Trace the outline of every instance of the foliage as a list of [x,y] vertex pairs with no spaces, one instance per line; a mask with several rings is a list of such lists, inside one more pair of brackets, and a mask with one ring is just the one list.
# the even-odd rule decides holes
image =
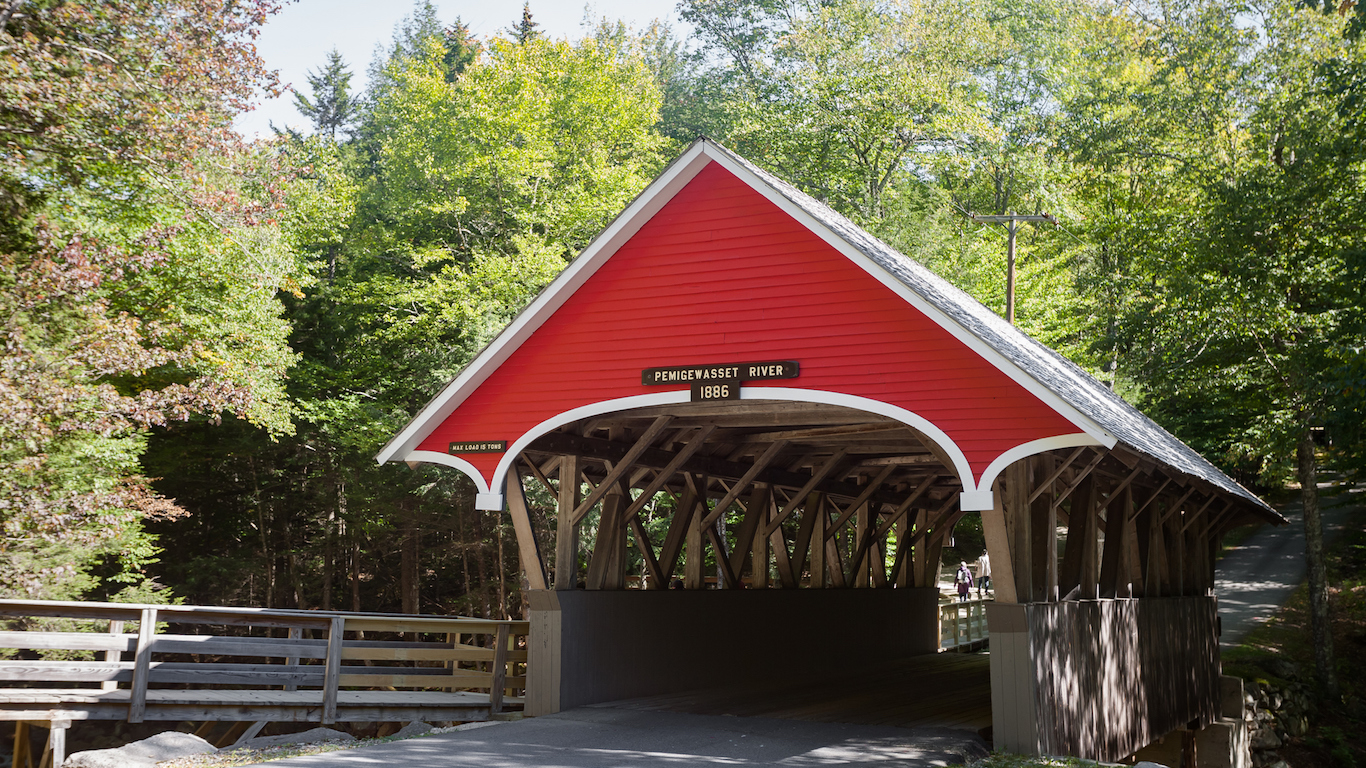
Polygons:
[[6,342],[0,361],[0,505],[6,557],[0,567],[0,592],[31,597],[76,597],[94,590],[135,588],[158,551],[140,521],[178,516],[184,510],[152,491],[138,464],[148,430],[201,415],[215,421],[226,412],[281,435],[292,429],[282,379],[291,363],[277,291],[299,291],[303,276],[274,219],[284,175],[266,151],[240,151],[227,128],[255,86],[271,84],[249,42],[274,5],[268,2],[209,4],[159,1],[122,3],[10,3],[3,6],[4,77],[0,77],[0,249],[0,315]]

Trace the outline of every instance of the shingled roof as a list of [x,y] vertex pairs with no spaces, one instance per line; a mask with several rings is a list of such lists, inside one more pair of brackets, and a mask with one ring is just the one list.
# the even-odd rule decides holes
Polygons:
[[1204,481],[1248,503],[1276,523],[1285,520],[1266,503],[1074,363],[1024,333],[965,292],[899,252],[821,202],[708,139],[698,139],[732,162],[742,167],[887,272],[1086,417],[1111,434],[1124,447],[1176,471]]

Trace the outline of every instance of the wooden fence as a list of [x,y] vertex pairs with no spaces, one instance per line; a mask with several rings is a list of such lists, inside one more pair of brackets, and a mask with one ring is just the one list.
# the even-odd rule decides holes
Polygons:
[[224,721],[314,721],[483,720],[507,708],[520,709],[526,680],[528,622],[408,615],[302,611],[226,607],[0,600],[0,616],[9,617],[11,627],[47,627],[0,631],[0,649],[12,649],[0,663],[0,720],[50,724],[53,765],[60,765],[61,732],[72,720],[93,719]]
[[980,649],[986,645],[988,637],[988,628],[985,610],[985,605],[993,601],[979,599],[960,602],[956,600],[939,605],[940,651],[964,651]]

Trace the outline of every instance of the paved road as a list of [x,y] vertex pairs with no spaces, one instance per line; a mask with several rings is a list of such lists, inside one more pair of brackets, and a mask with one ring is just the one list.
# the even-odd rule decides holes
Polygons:
[[[1301,504],[1297,500],[1280,510],[1291,522],[1280,527],[1265,526],[1223,557],[1216,566],[1216,592],[1222,624],[1221,646],[1226,647],[1238,646],[1248,632],[1274,614],[1304,580],[1306,575],[1304,530]],[[1325,483],[1320,485],[1326,541],[1331,540],[1355,513],[1359,513],[1366,502],[1366,488],[1359,487],[1330,496],[1324,495],[1335,491]]]
[[270,768],[357,768],[401,766],[405,768],[462,768],[468,766],[503,768],[688,768],[695,766],[789,767],[866,766],[870,768],[925,768],[967,762],[986,756],[985,745],[975,733],[941,728],[908,729],[746,717],[706,716],[676,713],[584,708],[558,714],[361,748],[269,762]]

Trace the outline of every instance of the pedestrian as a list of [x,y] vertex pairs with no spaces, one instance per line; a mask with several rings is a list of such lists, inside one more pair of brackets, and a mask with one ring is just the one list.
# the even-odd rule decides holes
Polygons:
[[960,602],[966,602],[969,596],[970,590],[973,584],[973,577],[971,572],[965,561],[960,561],[960,564],[955,575],[955,583],[957,587],[957,591]]
[[984,590],[990,590],[991,580],[991,567],[988,553],[984,551],[982,555],[976,560],[976,585],[978,593],[978,597],[981,598]]

